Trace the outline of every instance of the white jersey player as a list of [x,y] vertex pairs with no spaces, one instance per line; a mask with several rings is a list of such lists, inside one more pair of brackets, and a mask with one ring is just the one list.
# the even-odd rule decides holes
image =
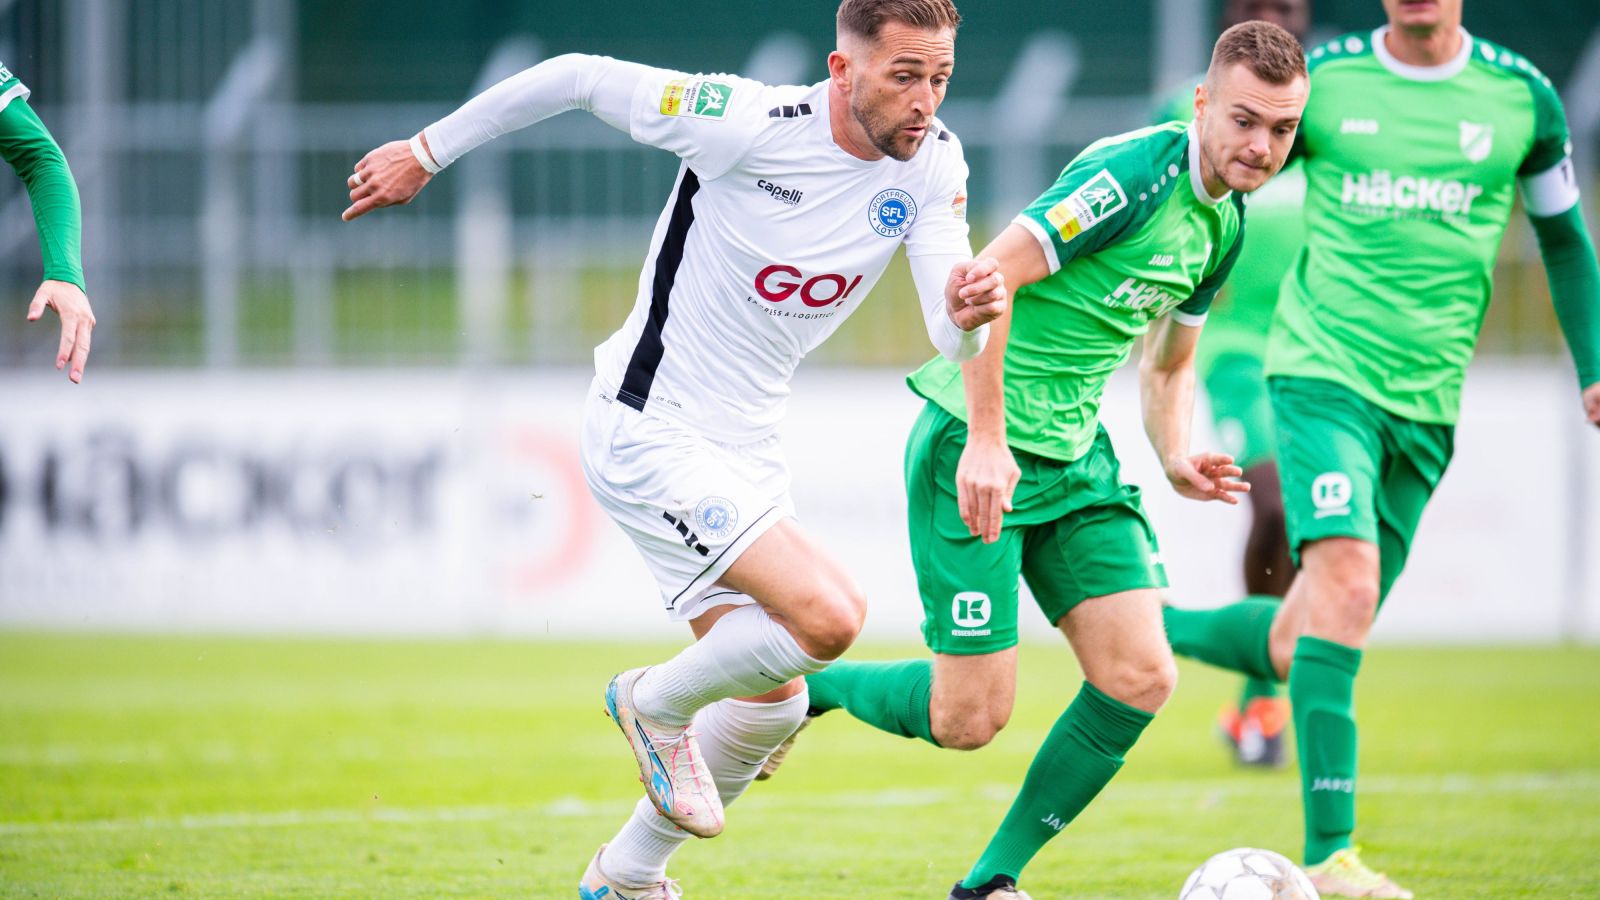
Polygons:
[[967,171],[960,144],[934,116],[952,72],[958,15],[950,0],[843,0],[827,81],[808,87],[772,87],[729,75],[691,75],[590,56],[557,56],[493,87],[407,142],[393,142],[366,155],[350,177],[349,221],[377,207],[407,202],[441,169],[487,140],[569,109],[583,109],[637,139],[683,158],[671,199],[657,222],[633,310],[623,327],[600,346],[581,439],[584,470],[595,497],[644,554],[672,618],[689,621],[699,641],[664,664],[621,673],[607,686],[606,707],[634,751],[647,794],[616,838],[595,855],[579,889],[584,898],[673,897],[678,888],[664,875],[668,858],[687,836],[720,834],[724,807],[746,789],[768,754],[799,726],[807,707],[804,679],[847,650],[861,628],[866,604],[850,577],[797,525],[788,493],[788,474],[776,437],[795,365],[865,300],[899,245],[905,245],[934,346],[951,359],[966,360],[983,349],[987,323],[1002,312],[1007,296],[993,260],[971,261],[965,217]]

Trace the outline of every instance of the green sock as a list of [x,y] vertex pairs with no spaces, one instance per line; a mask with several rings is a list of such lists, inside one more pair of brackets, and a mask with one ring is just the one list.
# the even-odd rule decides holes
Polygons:
[[1273,682],[1251,677],[1244,680],[1238,706],[1239,710],[1242,714],[1251,702],[1258,699],[1269,699],[1277,697],[1279,693],[1279,685]]
[[1357,767],[1357,732],[1353,714],[1353,686],[1362,657],[1362,650],[1309,636],[1302,636],[1297,643],[1288,683],[1299,751],[1305,824],[1305,865],[1317,865],[1342,848],[1350,847],[1355,815],[1355,783]]
[[938,746],[931,729],[930,708],[933,675],[931,660],[904,660],[889,662],[864,662],[836,661],[821,672],[806,677],[812,707],[821,710],[844,709],[854,717],[881,730],[904,737],[916,737]]
[[1278,598],[1252,597],[1211,610],[1187,610],[1168,606],[1163,609],[1163,617],[1169,641],[1175,653],[1267,681],[1279,681],[1271,661],[1269,637],[1273,620],[1281,604]]
[[[1268,680],[1255,677],[1247,677],[1243,683],[1238,708],[1242,714],[1251,702],[1258,699],[1270,699],[1278,697],[1281,689],[1279,683],[1275,680]],[[1281,605],[1282,598],[1271,595],[1251,595],[1245,599],[1252,601],[1261,600],[1267,600]]]
[[1017,879],[1028,862],[1098,794],[1122,765],[1124,756],[1154,716],[1113,699],[1086,681],[1073,702],[1054,725],[1030,766],[1020,792],[985,851],[962,883],[966,887],[978,887],[1001,873]]

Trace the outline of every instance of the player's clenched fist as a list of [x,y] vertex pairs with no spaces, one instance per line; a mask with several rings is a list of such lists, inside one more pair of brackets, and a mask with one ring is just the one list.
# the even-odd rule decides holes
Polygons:
[[1008,295],[998,261],[991,256],[956,264],[952,269],[946,289],[947,308],[952,321],[964,331],[971,331],[999,317],[1005,311]]
[[377,208],[409,203],[432,178],[432,174],[422,166],[407,141],[392,141],[371,151],[356,164],[354,172],[347,180],[351,205],[342,214],[343,221],[351,221]]

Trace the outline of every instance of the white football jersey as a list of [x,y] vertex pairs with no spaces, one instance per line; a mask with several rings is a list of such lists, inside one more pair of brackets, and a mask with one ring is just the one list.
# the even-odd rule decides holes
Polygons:
[[594,352],[599,382],[610,395],[637,410],[679,423],[717,442],[750,443],[772,434],[783,417],[791,376],[800,359],[827,337],[865,300],[902,242],[910,256],[971,255],[965,211],[967,168],[956,137],[936,119],[912,160],[860,160],[835,145],[830,128],[828,85],[773,87],[730,75],[692,75],[652,69],[635,90],[628,126],[634,140],[672,151],[683,159],[673,193],[657,224],[639,282],[636,304],[624,325]]

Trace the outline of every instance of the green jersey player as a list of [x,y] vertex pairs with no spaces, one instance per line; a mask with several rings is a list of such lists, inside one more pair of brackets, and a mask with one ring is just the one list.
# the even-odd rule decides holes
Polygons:
[[1287,158],[1308,90],[1303,51],[1291,34],[1256,21],[1229,30],[1218,40],[1193,124],[1171,123],[1101,140],[1087,148],[986,250],[1016,293],[1014,310],[993,323],[989,349],[962,367],[934,360],[910,376],[911,387],[928,401],[908,440],[906,471],[912,553],[925,610],[923,636],[935,659],[838,664],[808,681],[813,710],[841,709],[880,729],[951,748],[970,749],[987,744],[1010,717],[1015,689],[1019,577],[1026,579],[1045,616],[1065,634],[1087,678],[1041,746],[1009,813],[951,898],[1021,898],[1016,884],[1026,863],[1101,792],[1172,689],[1177,673],[1159,621],[1166,578],[1138,488],[1121,482],[1117,458],[1098,414],[1106,381],[1145,336],[1140,372],[1146,430],[1176,491],[1193,499],[1232,502],[1247,488],[1228,455],[1188,452],[1195,347],[1207,309],[1241,251],[1244,193],[1262,186]]
[[56,357],[57,370],[70,365],[68,376],[75,383],[81,382],[90,348],[90,335],[95,322],[86,294],[80,255],[81,217],[77,189],[64,156],[52,136],[27,103],[30,91],[4,64],[0,62],[0,154],[24,182],[32,204],[44,265],[44,279],[33,298],[26,317],[32,322],[41,318],[46,308],[55,309],[61,320],[62,330]]
[[[1207,393],[1215,430],[1225,451],[1234,457],[1250,486],[1251,521],[1242,566],[1245,593],[1255,599],[1282,600],[1295,574],[1287,542],[1276,458],[1276,443],[1264,369],[1267,334],[1281,285],[1304,242],[1304,172],[1297,160],[1291,160],[1280,173],[1246,199],[1252,231],[1230,278],[1213,304],[1197,354],[1197,369]],[[1223,707],[1217,726],[1241,764],[1271,768],[1282,765],[1289,708],[1276,681],[1247,677],[1237,701]],[[1310,19],[1308,0],[1230,0],[1224,7],[1224,28],[1252,19],[1273,22],[1304,42]],[[1167,97],[1158,109],[1157,122],[1192,119],[1195,88],[1204,75],[1196,75]]]
[[1552,83],[1524,57],[1463,31],[1459,0],[1384,0],[1388,26],[1331,40],[1310,52],[1315,89],[1301,130],[1307,181],[1307,244],[1283,289],[1269,340],[1267,371],[1277,427],[1289,536],[1302,567],[1282,607],[1247,601],[1207,612],[1170,610],[1165,618],[1175,650],[1260,677],[1287,677],[1299,747],[1306,834],[1305,861],[1323,896],[1410,897],[1412,893],[1363,865],[1353,850],[1357,734],[1352,709],[1353,685],[1373,618],[1404,564],[1419,518],[1450,459],[1462,383],[1488,300],[1492,267],[1518,184],[1540,243],[1558,316],[1575,359],[1587,418],[1600,425],[1600,269],[1581,215],[1564,114]]

